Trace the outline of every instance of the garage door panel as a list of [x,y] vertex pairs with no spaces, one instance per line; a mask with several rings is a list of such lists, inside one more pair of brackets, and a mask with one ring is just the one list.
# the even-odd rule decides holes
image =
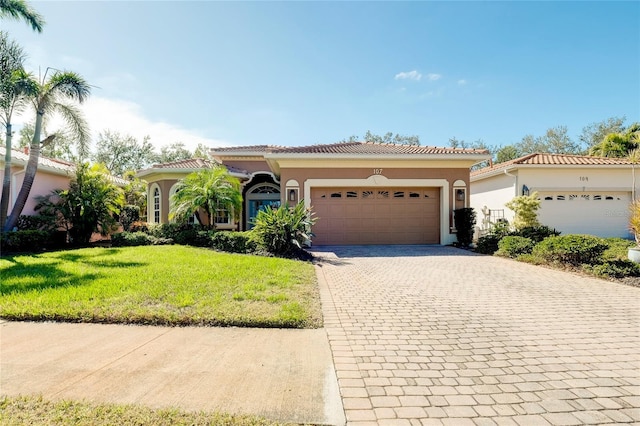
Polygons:
[[543,224],[556,229],[564,234],[579,233],[587,233],[598,236],[617,236],[623,238],[629,238],[628,221],[629,216],[628,207],[631,200],[631,192],[601,191],[591,191],[587,192],[539,192],[541,206],[539,212],[539,221]]
[[[320,190],[312,189],[312,205],[317,213],[318,221],[313,228],[314,244],[439,244],[440,229],[439,224],[439,188],[324,188]],[[335,196],[341,194],[341,199]]]

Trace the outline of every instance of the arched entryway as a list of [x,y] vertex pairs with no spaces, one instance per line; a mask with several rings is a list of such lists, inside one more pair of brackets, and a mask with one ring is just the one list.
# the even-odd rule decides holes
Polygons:
[[244,198],[245,200],[245,224],[244,229],[251,230],[253,221],[260,210],[270,207],[279,207],[281,203],[280,187],[277,184],[269,182],[259,182],[247,188]]

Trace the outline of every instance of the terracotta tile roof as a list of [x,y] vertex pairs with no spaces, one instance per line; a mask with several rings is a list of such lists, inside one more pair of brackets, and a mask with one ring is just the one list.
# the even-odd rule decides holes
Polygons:
[[[70,162],[40,156],[38,162],[40,166],[58,170],[62,172],[75,172],[75,164]],[[20,150],[16,150],[12,149],[12,163],[18,165],[23,165],[27,163],[29,158],[29,155]],[[0,146],[0,161],[4,162],[4,157],[7,149],[3,146]]]
[[[215,167],[221,164],[211,159],[193,158],[166,163],[154,164],[149,168],[139,171],[138,174],[142,172],[144,176],[155,170],[196,170]],[[246,174],[249,172],[235,167],[224,165],[230,173]]]
[[194,169],[209,168],[213,167],[219,163],[208,159],[195,158],[190,159],[180,160],[174,162],[155,164],[150,167],[156,169]]
[[529,165],[580,166],[605,166],[610,165],[614,166],[625,165],[632,165],[629,160],[622,158],[594,157],[590,156],[561,154],[537,153],[532,153],[506,162],[500,163],[471,172],[472,178],[494,173],[495,172],[515,168],[519,165]]
[[270,152],[275,149],[285,148],[281,146],[267,145],[252,145],[250,146],[243,146],[227,147],[213,148],[209,151],[216,153],[220,153],[231,152],[236,153],[243,152],[260,153],[258,152],[265,153]]
[[[62,160],[40,156],[38,160],[39,169],[44,168],[59,172],[59,174],[68,175],[75,173],[76,167],[75,163]],[[22,151],[12,149],[12,163],[18,165],[24,165],[28,162],[29,156]],[[107,175],[108,179],[115,184],[119,186],[123,186],[129,183],[127,180],[113,175]],[[4,162],[4,158],[6,151],[5,147],[0,146],[0,161]]]
[[368,142],[343,142],[332,144],[323,144],[299,147],[292,147],[276,149],[272,150],[273,153],[289,153],[312,154],[349,154],[380,155],[425,154],[488,154],[487,150],[463,149],[443,147],[421,146],[394,144],[383,144]]

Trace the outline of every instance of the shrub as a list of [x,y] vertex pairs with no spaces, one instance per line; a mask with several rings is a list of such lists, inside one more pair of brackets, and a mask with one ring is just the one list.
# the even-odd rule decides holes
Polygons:
[[181,223],[169,223],[153,226],[149,228],[149,233],[157,238],[172,239],[176,244],[185,245],[189,245],[201,247],[211,247],[211,236],[214,231],[209,227],[197,224]]
[[603,261],[612,260],[623,259],[627,259],[628,255],[628,249],[637,245],[633,241],[621,238],[606,238],[605,241],[607,243],[608,247],[604,252],[602,256]]
[[306,209],[302,200],[295,206],[290,208],[287,204],[276,209],[270,208],[259,211],[254,222],[254,227],[252,231],[260,245],[264,247],[268,252],[278,256],[298,256],[302,246],[305,242],[311,239],[311,227],[315,221],[311,209]]
[[122,232],[113,235],[111,240],[112,246],[117,247],[132,246],[155,245],[173,244],[173,240],[162,238],[158,238],[142,232]]
[[149,225],[147,222],[141,221],[136,221],[132,223],[131,223],[129,227],[129,232],[143,232],[148,233],[149,231]]
[[604,251],[608,248],[606,241],[601,238],[588,235],[583,235],[572,234],[564,236],[555,236],[549,237],[537,244],[533,250],[532,254],[550,262],[558,262],[565,263],[576,266],[583,264],[598,264]]
[[476,245],[475,252],[483,254],[492,255],[499,249],[498,244],[502,237],[501,235],[492,234],[488,234],[479,238]]
[[505,204],[506,207],[514,211],[515,215],[513,222],[515,229],[518,230],[527,227],[534,227],[540,225],[537,218],[537,212],[540,207],[540,202],[537,192],[534,192],[530,195],[524,195],[515,197],[510,201]]
[[473,239],[474,228],[476,223],[476,211],[472,208],[462,208],[454,210],[454,224],[457,232],[456,234],[458,243],[464,247],[468,247],[471,243]]
[[33,216],[23,215],[19,216],[16,226],[18,230],[35,230],[52,231],[57,229],[58,227],[57,219],[55,215],[44,215],[34,215]]
[[531,226],[525,227],[517,231],[510,233],[509,235],[525,237],[530,239],[537,243],[540,242],[546,238],[552,236],[559,236],[561,233],[552,228],[547,226],[541,225],[539,226]]
[[51,233],[46,231],[38,230],[25,230],[23,231],[13,231],[0,233],[0,247],[3,252],[32,252],[44,249],[50,246]]
[[609,260],[597,265],[586,265],[585,269],[597,276],[613,278],[622,278],[630,276],[636,277],[640,275],[640,267],[638,264],[627,259],[619,259],[615,260]]
[[213,248],[222,251],[234,253],[251,253],[256,251],[257,243],[253,240],[251,232],[243,232],[221,231],[214,234],[211,239]]
[[506,236],[499,241],[498,245],[499,249],[496,253],[497,255],[515,258],[521,255],[526,254],[530,254],[533,249],[535,244],[532,239],[519,236]]
[[136,222],[140,220],[140,208],[135,205],[125,205],[120,211],[119,217],[119,221],[123,227],[124,231],[130,231],[131,225]]

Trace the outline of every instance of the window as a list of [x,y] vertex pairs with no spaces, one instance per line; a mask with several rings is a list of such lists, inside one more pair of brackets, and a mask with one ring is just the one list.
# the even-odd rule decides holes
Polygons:
[[380,198],[389,198],[389,191],[384,190],[380,190],[376,193],[378,194],[377,197]]
[[394,198],[404,198],[405,194],[405,192],[403,191],[395,191],[394,194]]
[[560,201],[564,201],[565,200],[565,196],[563,195],[557,195],[556,198],[556,200]]
[[342,193],[340,192],[333,192],[335,193],[331,193],[330,197],[333,198],[342,198]]
[[602,196],[600,195],[594,195],[593,199],[594,201],[598,201],[602,200]]
[[159,188],[155,187],[153,194],[153,213],[154,223],[160,223],[160,193]]
[[222,225],[222,224],[226,225],[231,224],[231,216],[229,213],[229,211],[221,206],[217,206],[215,212],[214,220],[214,224],[218,225]]
[[373,198],[374,194],[374,192],[369,190],[362,192],[362,198],[365,199],[369,198]]
[[552,201],[553,199],[553,197],[551,196],[545,196],[544,200],[547,200]]
[[349,198],[357,198],[357,192],[355,191],[347,191],[346,193],[346,197]]
[[419,198],[420,196],[420,194],[416,192],[409,192],[409,197],[412,198]]

